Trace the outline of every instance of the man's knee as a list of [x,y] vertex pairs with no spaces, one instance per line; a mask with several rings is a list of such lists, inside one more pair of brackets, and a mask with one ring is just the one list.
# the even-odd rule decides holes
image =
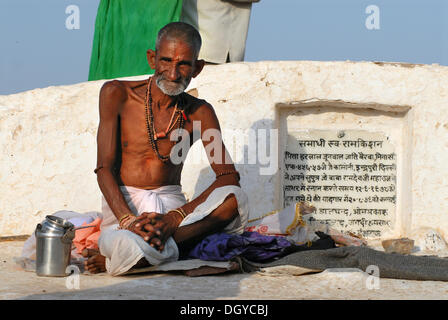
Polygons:
[[99,240],[99,245],[100,253],[105,256],[109,258],[113,255],[114,252],[128,252],[134,246],[138,246],[130,231],[124,230],[108,230],[103,233]]

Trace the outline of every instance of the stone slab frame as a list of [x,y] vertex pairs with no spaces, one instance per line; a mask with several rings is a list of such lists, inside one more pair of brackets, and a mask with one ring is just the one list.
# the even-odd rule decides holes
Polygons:
[[[234,63],[207,67],[187,88],[213,105],[222,127],[231,132],[246,132],[251,129],[270,129],[279,127],[280,116],[279,110],[298,103],[331,108],[370,107],[378,112],[389,114],[398,110],[401,123],[408,127],[401,136],[409,136],[402,148],[408,164],[402,166],[400,217],[397,221],[396,227],[401,236],[406,236],[407,230],[430,226],[447,238],[448,234],[448,111],[448,67],[433,65],[412,65],[396,63],[293,61],[266,61],[254,63]],[[96,133],[98,122],[98,93],[105,80],[65,86],[49,87],[0,97],[0,142],[1,146],[0,179],[3,187],[0,200],[0,236],[29,234],[45,216],[59,210],[83,212],[101,210],[101,197],[93,170],[96,164]],[[242,176],[241,185],[248,192],[252,218],[278,208],[280,203],[278,175],[260,175],[260,163],[248,164],[243,161],[250,149],[247,144],[235,145],[233,157]],[[184,191],[190,199],[207,187],[214,177],[206,163],[194,163],[188,156],[182,179]],[[202,146],[197,142],[190,152],[201,153]],[[231,144],[228,140],[224,134],[225,144]],[[146,76],[132,78],[140,79]]]
[[[383,133],[394,147],[397,158],[396,206],[395,211],[392,215],[392,225],[388,232],[381,233],[383,238],[395,237],[404,234],[408,234],[411,230],[412,197],[411,178],[412,138],[412,108],[408,106],[374,104],[370,103],[361,104],[338,100],[327,100],[311,99],[297,102],[276,104],[276,126],[279,130],[279,150],[278,158],[281,165],[284,161],[284,153],[287,140],[288,132],[314,130],[329,130],[333,131],[358,130]],[[276,176],[279,207],[283,204],[283,167]],[[316,207],[319,203],[313,203]]]

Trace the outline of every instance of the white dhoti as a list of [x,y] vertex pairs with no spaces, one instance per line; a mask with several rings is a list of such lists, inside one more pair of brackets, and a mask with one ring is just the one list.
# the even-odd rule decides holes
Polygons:
[[[144,257],[152,265],[157,265],[164,262],[177,261],[179,254],[177,245],[172,237],[168,239],[162,252],[152,247],[140,236],[130,231],[118,229],[118,221],[103,197],[103,221],[101,227],[101,235],[98,242],[100,253],[106,257],[106,269],[108,273],[114,276],[122,274],[126,272]],[[171,185],[151,190],[147,190],[124,186],[120,187],[126,202],[135,215],[139,215],[144,212],[157,212],[163,214],[187,203],[180,185]],[[187,216],[179,226],[185,226],[201,220],[222,204],[228,195],[234,194],[237,200],[239,216],[234,219],[223,231],[230,233],[242,233],[249,217],[247,196],[239,186],[230,185],[214,189],[205,201],[196,207],[194,211]]]

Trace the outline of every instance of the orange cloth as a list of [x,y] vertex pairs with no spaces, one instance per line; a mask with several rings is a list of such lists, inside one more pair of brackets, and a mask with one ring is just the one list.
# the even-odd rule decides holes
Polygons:
[[77,253],[81,254],[83,250],[87,248],[92,249],[98,249],[98,241],[100,234],[100,227],[102,220],[101,218],[98,218],[89,224],[83,223],[82,227],[87,226],[93,226],[89,228],[80,229],[75,231],[75,238],[73,239],[73,243],[77,249]]

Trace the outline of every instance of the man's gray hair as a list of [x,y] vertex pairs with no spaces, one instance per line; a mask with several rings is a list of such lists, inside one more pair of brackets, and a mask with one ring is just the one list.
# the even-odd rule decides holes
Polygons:
[[156,49],[158,51],[161,40],[165,38],[168,39],[180,39],[186,42],[194,50],[196,57],[198,57],[202,42],[201,37],[198,31],[194,27],[189,24],[182,22],[172,22],[163,27],[158,33],[156,44]]

